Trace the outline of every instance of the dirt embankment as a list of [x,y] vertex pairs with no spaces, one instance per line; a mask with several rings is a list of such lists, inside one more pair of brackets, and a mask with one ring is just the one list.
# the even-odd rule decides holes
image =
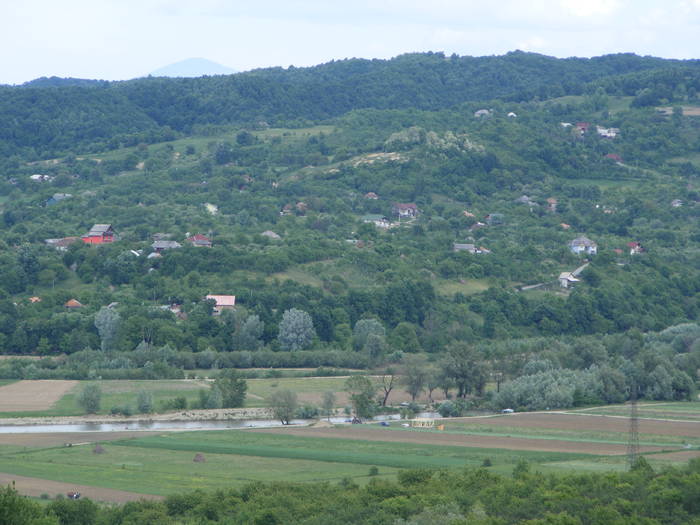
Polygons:
[[272,413],[269,408],[238,408],[232,409],[189,410],[162,414],[135,415],[130,417],[105,415],[42,417],[0,418],[0,426],[26,425],[75,424],[132,423],[142,421],[200,421],[225,420],[272,419]]

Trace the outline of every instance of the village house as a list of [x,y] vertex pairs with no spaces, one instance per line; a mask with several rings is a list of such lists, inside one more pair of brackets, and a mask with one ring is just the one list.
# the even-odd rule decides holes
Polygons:
[[546,199],[547,205],[547,211],[553,213],[557,211],[558,200],[553,197],[551,197]]
[[476,215],[472,213],[467,210],[465,210],[462,212],[465,217],[474,218],[475,216]]
[[673,199],[675,200],[671,201],[671,207],[678,208],[676,207],[680,207],[683,205],[683,201],[679,199]]
[[539,204],[526,195],[522,195],[522,196],[516,199],[515,202],[520,204],[524,204],[527,205],[532,208],[533,207],[539,206]]
[[609,138],[613,139],[617,137],[620,131],[619,128],[605,128],[600,126],[596,126],[596,130],[598,135],[604,138]]
[[49,182],[53,180],[54,178],[53,176],[41,174],[34,174],[29,177],[31,181],[44,182]]
[[608,154],[604,156],[606,157],[604,158],[609,159],[616,163],[621,163],[623,159],[622,158],[619,154],[611,153]]
[[627,246],[629,250],[630,255],[634,255],[643,253],[644,249],[640,243],[635,241],[627,242]]
[[69,198],[72,197],[72,194],[62,193],[55,193],[45,202],[46,206],[51,206],[56,204],[61,201]]
[[564,288],[568,288],[577,282],[580,282],[580,279],[578,279],[570,272],[561,272],[558,279],[561,287]]
[[364,195],[365,200],[366,199],[371,200],[376,200],[379,198],[377,194],[374,192],[369,192]]
[[474,117],[477,118],[487,118],[491,116],[492,115],[492,111],[488,109],[479,109],[474,113]]
[[597,244],[593,241],[584,236],[580,236],[570,242],[569,245],[570,250],[574,253],[577,254],[585,253],[586,254],[592,255],[597,253]]
[[201,234],[196,234],[186,238],[186,242],[190,243],[193,247],[205,247],[210,248],[212,247],[212,243],[211,239]]
[[60,251],[66,251],[70,245],[81,240],[79,237],[72,236],[72,237],[59,238],[55,239],[45,239],[45,244],[56,249]]
[[392,210],[394,215],[398,215],[399,218],[416,218],[419,212],[416,204],[412,203],[394,203]]
[[484,227],[486,227],[486,224],[482,222],[478,221],[470,226],[469,230],[471,231],[475,231]]
[[487,254],[491,251],[483,247],[476,247],[476,245],[468,243],[453,243],[453,252],[465,252],[473,254]]
[[35,303],[41,302],[43,300],[39,297],[37,296],[33,296],[28,299],[30,303],[34,304]]
[[376,214],[369,214],[362,217],[362,223],[369,223],[374,224],[377,228],[388,229],[391,225],[391,224],[388,218],[384,216]]
[[509,112],[507,115],[508,118],[517,118],[517,114],[513,112]]
[[569,224],[565,223],[560,223],[560,227],[565,230],[568,230],[572,227]]
[[155,252],[160,253],[166,250],[173,249],[181,248],[183,246],[179,242],[171,240],[159,240],[153,242],[151,246]]
[[114,230],[110,224],[95,224],[90,230],[89,232],[81,237],[82,241],[87,244],[99,244],[110,243],[114,241],[116,237]]
[[586,122],[579,122],[575,124],[576,131],[577,130],[580,134],[581,135],[585,135],[585,134],[588,130],[590,126],[590,123]]
[[78,309],[83,307],[84,305],[77,300],[75,299],[69,299],[64,305],[65,308],[70,309]]
[[215,303],[213,309],[213,315],[219,315],[225,310],[234,310],[235,308],[236,296],[232,295],[216,295],[210,294],[205,297],[206,300],[213,300]]

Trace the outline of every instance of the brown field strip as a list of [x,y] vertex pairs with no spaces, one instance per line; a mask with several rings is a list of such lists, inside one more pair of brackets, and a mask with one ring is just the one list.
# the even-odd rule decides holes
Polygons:
[[[562,440],[517,438],[493,436],[478,436],[466,434],[443,434],[435,432],[393,430],[363,426],[349,426],[329,428],[295,427],[249,430],[255,432],[282,434],[306,437],[348,439],[447,446],[454,446],[516,450],[577,453],[600,455],[612,455],[625,454],[627,449],[626,445],[588,442],[578,442]],[[650,446],[641,446],[640,451],[644,452],[663,451],[664,447]]]
[[[548,429],[571,430],[606,431],[627,433],[629,429],[629,420],[625,417],[618,417],[587,415],[576,415],[557,413],[522,413],[491,417],[479,417],[457,418],[451,420],[467,424],[474,425],[534,428]],[[700,437],[700,422],[639,419],[639,433],[687,437]]]
[[59,380],[25,380],[0,387],[0,412],[8,412],[39,411],[48,409],[74,387],[79,383],[77,381]]
[[700,457],[700,450],[684,450],[682,451],[677,451],[668,453],[658,454],[647,456],[647,459],[653,460],[657,460],[677,462],[686,462],[692,459]]
[[34,497],[39,497],[43,494],[47,494],[52,497],[72,491],[80,492],[84,498],[85,497],[98,501],[121,503],[143,499],[154,500],[160,500],[165,499],[161,496],[135,493],[124,491],[84,485],[78,485],[67,482],[62,482],[30,477],[20,476],[12,474],[0,473],[0,486],[5,486],[14,483],[16,490],[22,494]]

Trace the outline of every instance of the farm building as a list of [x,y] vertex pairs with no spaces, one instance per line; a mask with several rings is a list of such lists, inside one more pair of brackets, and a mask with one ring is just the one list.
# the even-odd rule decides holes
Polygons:
[[99,244],[110,243],[114,241],[116,236],[111,224],[95,224],[90,230],[89,232],[81,237],[82,241],[87,244]]
[[583,253],[591,255],[597,253],[597,244],[593,241],[584,236],[580,236],[573,240],[569,243],[569,247],[572,252],[576,254],[580,254]]
[[231,310],[235,309],[236,296],[232,295],[216,295],[210,294],[205,297],[206,300],[214,300],[215,304],[213,310],[214,315],[220,315],[222,311],[227,310]]

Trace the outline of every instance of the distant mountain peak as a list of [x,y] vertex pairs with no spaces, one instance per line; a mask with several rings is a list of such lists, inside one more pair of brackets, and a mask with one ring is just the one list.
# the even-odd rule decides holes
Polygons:
[[204,58],[190,58],[162,67],[150,73],[151,76],[160,77],[198,77],[206,75],[226,75],[235,73],[236,71],[230,68]]

